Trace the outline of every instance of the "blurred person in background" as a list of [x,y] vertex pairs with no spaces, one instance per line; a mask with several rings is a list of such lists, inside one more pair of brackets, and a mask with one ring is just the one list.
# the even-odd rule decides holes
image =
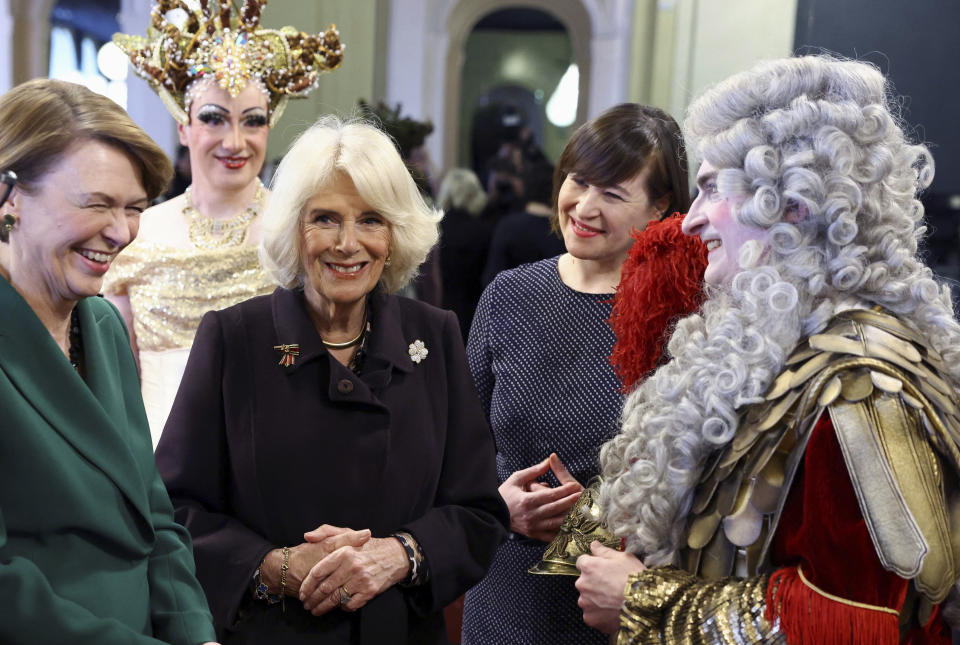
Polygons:
[[470,169],[454,168],[449,171],[441,184],[437,205],[444,211],[439,249],[440,264],[443,289],[443,307],[457,314],[464,340],[466,341],[475,308],[483,289],[482,276],[489,246],[490,232],[489,226],[481,217],[487,201],[486,195],[476,175]]
[[553,226],[553,212],[551,206],[554,168],[545,162],[527,166],[523,175],[525,206],[522,211],[509,214],[499,219],[493,232],[483,274],[483,285],[489,284],[500,271],[559,255],[566,251],[563,239]]

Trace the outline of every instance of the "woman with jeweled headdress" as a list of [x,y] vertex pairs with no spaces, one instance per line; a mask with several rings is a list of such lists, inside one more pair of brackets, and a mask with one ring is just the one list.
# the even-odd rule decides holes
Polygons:
[[[193,184],[182,194],[144,212],[139,239],[111,269],[104,283],[104,293],[123,313],[140,370],[141,388],[155,446],[178,388],[201,315],[271,291],[275,286],[257,259],[261,215],[268,192],[258,178],[264,162],[269,129],[278,121],[289,97],[303,97],[316,86],[320,72],[337,68],[343,56],[338,31],[332,26],[323,34],[309,35],[288,27],[278,31],[260,28],[263,0],[246,0],[237,14],[229,2],[204,1],[194,10],[181,0],[162,0],[155,5],[147,37],[117,34],[113,40],[128,54],[137,73],[148,81],[178,122],[179,141],[189,149]],[[179,26],[173,23],[176,8],[186,12],[187,21]]]

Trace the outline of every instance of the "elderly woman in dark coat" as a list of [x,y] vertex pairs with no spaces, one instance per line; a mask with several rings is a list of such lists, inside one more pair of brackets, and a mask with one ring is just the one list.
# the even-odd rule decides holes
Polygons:
[[481,578],[505,533],[506,511],[496,487],[493,442],[469,375],[457,321],[452,313],[389,294],[406,284],[436,240],[439,214],[426,207],[389,138],[370,125],[324,118],[302,135],[281,163],[265,218],[261,259],[283,287],[268,295],[207,315],[200,326],[183,381],[156,456],[179,518],[194,536],[198,572],[223,640],[232,643],[445,643],[442,608]]

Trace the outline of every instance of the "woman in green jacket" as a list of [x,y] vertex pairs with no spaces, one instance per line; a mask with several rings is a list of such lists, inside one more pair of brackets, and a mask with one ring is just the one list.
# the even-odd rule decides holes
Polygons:
[[204,643],[214,639],[211,617],[195,576],[189,536],[173,519],[171,505],[155,468],[136,370],[122,320],[115,308],[97,295],[112,260],[137,234],[139,214],[166,185],[173,170],[161,149],[113,102],[75,84],[42,79],[20,85],[0,98],[0,171],[14,171],[17,179],[0,213],[0,471],[0,643]]

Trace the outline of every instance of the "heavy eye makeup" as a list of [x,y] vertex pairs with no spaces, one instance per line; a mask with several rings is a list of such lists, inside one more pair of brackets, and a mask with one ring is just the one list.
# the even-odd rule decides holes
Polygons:
[[717,184],[715,180],[711,180],[702,185],[702,190],[706,198],[710,201],[717,201],[720,197],[718,190]]
[[245,127],[252,128],[259,128],[267,126],[268,122],[266,114],[261,113],[256,113],[244,116],[242,123]]
[[698,176],[696,181],[699,193],[698,200],[701,195],[706,199],[712,202],[717,201],[720,197],[718,189],[716,172],[705,173]]
[[197,120],[206,125],[219,125],[225,122],[228,114],[226,110],[220,106],[210,105],[202,106],[197,114]]

